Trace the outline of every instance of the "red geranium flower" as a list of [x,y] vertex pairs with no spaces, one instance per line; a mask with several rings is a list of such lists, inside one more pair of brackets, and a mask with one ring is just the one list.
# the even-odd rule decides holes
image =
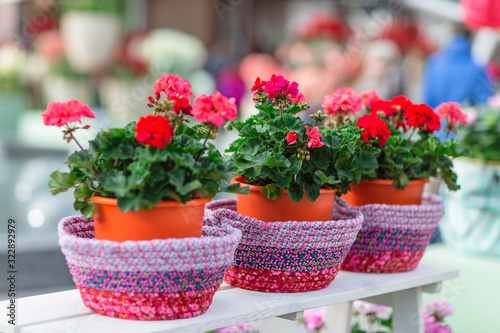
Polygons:
[[424,104],[412,104],[407,107],[406,111],[405,118],[409,126],[417,128],[424,131],[433,132],[440,129],[440,125],[441,126],[439,117],[435,114],[431,107]]
[[262,92],[265,85],[266,85],[266,81],[260,79],[260,77],[257,77],[254,83],[254,85],[251,89],[252,92]]
[[168,142],[170,142],[173,135],[173,129],[170,123],[170,120],[160,115],[148,115],[148,116],[140,118],[136,125],[136,140],[144,144],[159,148],[164,148]]
[[95,118],[95,114],[87,105],[80,102],[76,100],[71,100],[67,102],[50,102],[47,106],[47,108],[42,114],[44,125],[49,126],[54,126],[61,127],[69,123],[76,122],[81,122],[81,117]]
[[368,143],[370,139],[374,139],[377,138],[380,145],[383,147],[388,140],[391,134],[388,124],[375,115],[364,115],[358,119],[357,127],[364,129],[364,130],[361,134],[361,139],[366,143]]
[[392,98],[391,103],[392,105],[401,111],[405,112],[408,106],[412,105],[413,103],[410,99],[405,96],[401,95],[399,95]]
[[391,117],[396,115],[398,111],[398,109],[393,106],[391,101],[384,100],[380,99],[380,100],[374,102],[371,106],[371,110],[372,114],[376,115],[379,112],[383,112],[386,117]]
[[174,102],[173,109],[173,110],[178,116],[180,112],[181,112],[185,114],[192,115],[192,106],[191,106],[188,98],[182,97],[170,96],[169,100]]

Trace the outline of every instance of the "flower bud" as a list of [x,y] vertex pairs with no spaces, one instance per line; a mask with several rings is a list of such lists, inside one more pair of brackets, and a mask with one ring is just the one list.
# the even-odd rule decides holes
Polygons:
[[309,161],[310,160],[310,156],[309,153],[306,157],[306,160]]
[[149,102],[153,103],[154,101],[153,97],[151,96],[148,97]]
[[89,129],[90,127],[90,125],[86,125],[82,128],[85,129]]

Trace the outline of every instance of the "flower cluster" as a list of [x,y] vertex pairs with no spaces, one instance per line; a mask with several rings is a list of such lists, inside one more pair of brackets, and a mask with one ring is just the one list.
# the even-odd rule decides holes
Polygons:
[[141,117],[137,123],[136,128],[136,140],[144,144],[159,148],[164,148],[167,143],[171,141],[173,134],[173,129],[171,125],[170,120],[160,115],[151,115],[146,117]]
[[381,99],[375,99],[370,103],[369,110],[371,110],[372,114],[376,114],[383,117],[394,124],[395,128],[401,128],[404,132],[410,127],[406,122],[406,113],[409,106],[413,104],[410,99],[405,96],[400,95],[392,98],[390,101]]
[[228,98],[217,91],[215,94],[208,96],[204,94],[199,96],[193,103],[193,114],[196,121],[210,123],[218,127],[222,125],[227,120],[233,120],[236,118],[237,110],[234,98]]
[[455,102],[446,102],[448,103],[443,103],[436,107],[435,111],[440,119],[446,120],[447,124],[446,123],[447,134],[451,133],[449,132],[457,133],[457,128],[455,127],[459,124],[466,124],[469,120],[466,114],[462,110],[459,103]]
[[59,127],[66,126],[70,123],[79,122],[81,123],[81,118],[84,117],[95,118],[94,112],[85,104],[83,104],[76,100],[71,100],[67,102],[50,102],[47,106],[47,108],[42,114],[44,125],[49,126],[55,126]]
[[285,108],[295,103],[299,104],[302,110],[309,110],[308,103],[303,94],[299,92],[297,82],[291,82],[287,80],[282,76],[273,74],[271,78],[267,81],[261,80],[259,76],[251,89],[254,94],[254,102],[263,103],[267,100],[271,100],[273,105],[277,105],[282,110],[284,106]]
[[299,323],[309,331],[312,332],[319,332],[320,330],[324,325],[324,318],[326,309],[323,307],[319,308],[304,310],[304,314],[303,319],[299,320]]
[[433,132],[440,129],[441,125],[438,115],[434,113],[433,109],[425,104],[412,104],[407,107],[405,114],[405,119],[408,125],[414,128],[418,129],[422,132]]
[[87,129],[91,127],[87,125],[78,128],[75,123],[81,123],[81,117],[95,118],[94,112],[85,104],[83,104],[76,100],[71,100],[67,102],[50,102],[47,107],[47,108],[42,114],[43,122],[45,126],[51,126],[64,127],[63,134],[63,139],[69,143],[73,139],[81,147],[73,134],[74,131],[78,129]]
[[453,305],[448,301],[435,299],[437,300],[431,300],[427,305],[424,310],[425,326],[425,333],[452,333],[452,328],[448,325],[443,323],[445,317],[453,315]]
[[[194,96],[191,90],[191,86],[188,80],[184,80],[177,75],[169,74],[164,74],[161,78],[157,79],[154,85],[154,91],[155,99],[150,95],[148,106],[154,108],[155,114],[172,111],[177,115],[187,114],[188,115],[192,115],[192,108],[190,104],[189,97]],[[166,97],[164,102],[159,102],[162,94]]]
[[324,97],[322,101],[323,112],[331,117],[330,121],[337,127],[343,126],[350,115],[356,116],[357,111],[361,110],[362,103],[362,99],[352,88],[348,87],[344,87],[337,90],[331,94]]
[[364,115],[358,119],[357,127],[363,128],[361,129],[365,130],[361,133],[361,140],[367,144],[371,139],[378,139],[379,144],[383,147],[387,142],[391,134],[391,130],[388,128],[388,124],[383,121],[376,115]]

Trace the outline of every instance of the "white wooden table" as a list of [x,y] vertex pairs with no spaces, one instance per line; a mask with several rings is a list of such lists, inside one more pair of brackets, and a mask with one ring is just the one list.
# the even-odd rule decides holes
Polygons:
[[280,317],[291,320],[300,318],[302,311],[307,309],[336,304],[341,314],[335,315],[335,320],[327,318],[327,325],[330,321],[330,330],[344,333],[349,322],[346,318],[350,313],[350,304],[353,300],[362,299],[385,305],[393,306],[393,327],[395,333],[423,333],[423,323],[420,296],[422,292],[435,292],[439,289],[441,281],[458,277],[458,270],[450,268],[422,264],[415,271],[391,274],[368,274],[341,271],[329,287],[319,291],[289,294],[256,292],[244,290],[225,285],[215,294],[213,302],[207,313],[194,318],[165,321],[137,321],[111,318],[98,315],[83,305],[77,290],[73,290],[17,299],[16,326],[8,324],[8,319],[5,315],[8,302],[1,302],[0,333],[99,333],[118,332],[122,333],[161,332],[202,332],[231,325],[249,322],[272,317]]

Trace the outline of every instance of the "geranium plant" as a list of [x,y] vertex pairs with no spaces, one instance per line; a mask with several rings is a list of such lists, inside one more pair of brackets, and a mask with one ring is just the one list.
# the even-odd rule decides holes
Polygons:
[[[465,121],[465,116],[456,103],[443,103],[434,110],[425,104],[415,104],[405,96],[397,96],[389,100],[382,100],[375,91],[369,91],[359,95],[353,90],[349,88],[342,88],[323,99],[323,106],[328,117],[325,123],[341,130],[346,124],[355,123],[357,127],[362,129],[360,139],[368,145],[376,157],[379,167],[371,174],[363,176],[365,180],[383,179],[393,179],[393,185],[400,189],[404,189],[412,179],[425,179],[431,176],[443,179],[450,190],[456,190],[460,187],[456,183],[457,177],[452,168],[453,164],[452,159],[465,154],[467,150],[455,139],[448,139],[441,141],[434,133],[441,128],[441,119],[447,120],[446,133],[456,132],[456,125]],[[365,107],[368,113],[356,119],[355,114],[361,107]]]
[[487,106],[479,107],[475,109],[468,109],[467,125],[459,126],[458,131],[459,137],[469,149],[471,153],[470,157],[488,162],[500,162],[500,104],[495,105],[494,98]]
[[[76,140],[75,131],[89,128],[81,125],[81,117],[95,117],[93,112],[87,106],[75,100],[67,102],[52,102],[42,114],[45,125],[63,127],[64,139],[69,142],[74,140],[81,149],[68,157],[69,172],[54,171],[48,184],[53,195],[75,188],[75,209],[80,210],[86,218],[92,217],[95,210],[91,200],[94,195],[117,199],[119,209],[125,212],[129,210],[150,209],[162,201],[174,200],[183,203],[193,199],[211,197],[222,191],[243,193],[238,184],[230,185],[228,175],[231,170],[230,164],[225,162],[213,144],[207,142],[209,138],[214,138],[224,121],[235,119],[237,113],[234,99],[226,97],[217,92],[210,96],[200,95],[191,106],[189,98],[192,94],[190,83],[175,75],[165,74],[154,84],[154,97],[149,97],[149,105],[154,113],[129,124],[125,127],[102,130],[86,149]],[[187,126],[193,116],[199,124]]]
[[243,122],[231,122],[228,126],[239,131],[239,138],[233,142],[226,152],[231,153],[229,159],[236,164],[236,174],[244,177],[248,184],[263,186],[261,193],[270,200],[276,200],[285,189],[292,200],[296,202],[302,200],[305,192],[308,200],[313,202],[318,198],[321,188],[336,189],[338,196],[348,191],[352,182],[358,183],[365,174],[374,173],[377,163],[369,148],[358,140],[361,130],[354,127],[340,129],[339,131],[323,130],[320,127],[326,116],[320,111],[310,116],[316,123],[308,124],[296,114],[309,111],[310,107],[303,94],[298,91],[298,83],[286,80],[283,76],[273,75],[267,82],[257,78],[253,87],[255,106],[259,112]]

